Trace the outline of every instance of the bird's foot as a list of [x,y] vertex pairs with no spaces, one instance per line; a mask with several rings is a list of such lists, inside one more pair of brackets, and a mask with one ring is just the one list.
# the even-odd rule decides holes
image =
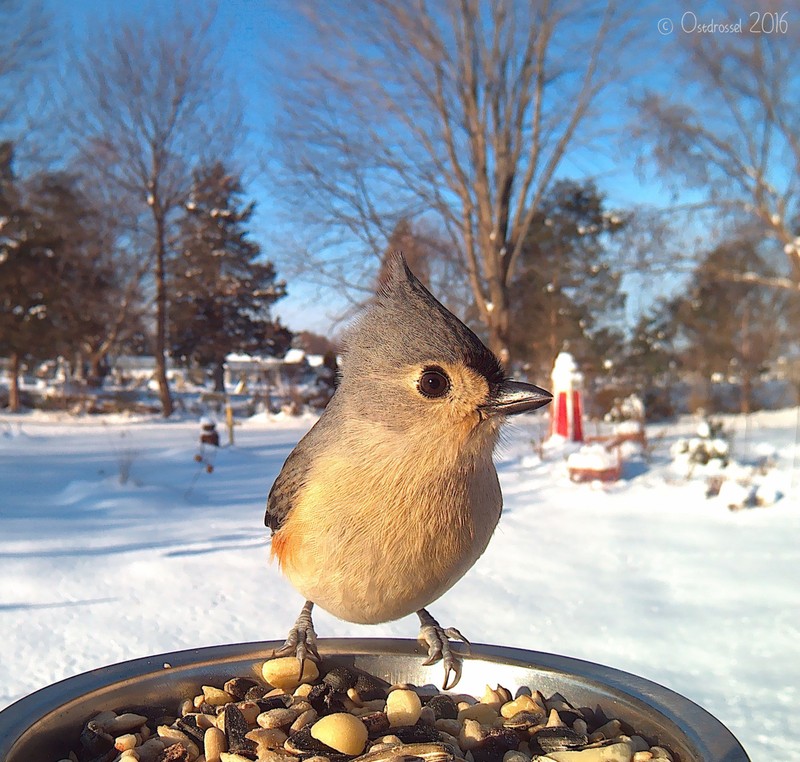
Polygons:
[[465,643],[469,654],[470,642],[455,628],[442,628],[439,624],[424,608],[417,612],[420,619],[421,625],[418,640],[428,647],[428,659],[423,662],[423,666],[431,665],[442,659],[445,670],[444,690],[452,689],[460,680],[462,668],[461,656],[451,649],[450,639],[458,640]]
[[299,660],[300,668],[300,673],[302,677],[305,660],[310,659],[318,664],[321,660],[316,643],[316,635],[311,616],[313,605],[312,601],[307,601],[304,606],[294,625],[288,634],[286,641],[282,647],[273,651],[272,658],[288,656],[294,656]]

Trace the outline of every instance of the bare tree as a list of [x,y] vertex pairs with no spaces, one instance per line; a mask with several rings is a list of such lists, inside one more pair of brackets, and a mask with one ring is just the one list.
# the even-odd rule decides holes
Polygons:
[[49,15],[45,11],[41,2],[28,2],[24,0],[0,0],[0,141],[8,140],[14,142],[18,164],[21,152],[33,152],[32,141],[44,121],[45,103],[43,103],[44,67],[52,51],[49,44],[51,28]]
[[231,155],[230,140],[240,125],[231,89],[220,62],[221,43],[212,30],[213,13],[200,20],[182,16],[178,12],[170,19],[153,13],[146,20],[115,24],[116,34],[96,34],[76,65],[82,94],[74,133],[81,138],[82,158],[114,193],[124,195],[130,211],[133,242],[144,232],[150,243],[141,254],[149,264],[153,279],[156,336],[155,343],[156,373],[163,415],[170,416],[173,406],[166,373],[168,302],[165,271],[174,223],[191,190],[193,166],[215,157]]
[[[121,344],[143,331],[149,306],[143,295],[147,274],[151,268],[149,258],[140,256],[137,250],[148,247],[148,237],[136,235],[137,211],[130,198],[114,192],[92,166],[84,164],[73,169],[83,205],[83,244],[74,263],[68,263],[68,270],[88,269],[87,275],[67,271],[64,284],[76,276],[86,282],[84,286],[70,290],[73,312],[78,318],[80,340],[76,346],[75,374],[83,379],[83,365],[88,366],[89,378],[100,378],[100,371],[109,353],[119,350]],[[92,296],[92,286],[87,287],[94,280],[98,293]]]
[[624,75],[625,52],[632,40],[631,17],[612,2],[581,2],[450,0],[445,2],[369,0],[321,4],[311,1],[308,14],[321,44],[304,44],[305,69],[296,64],[295,75],[282,99],[287,109],[278,123],[285,151],[285,183],[295,211],[304,210],[303,225],[316,236],[309,267],[341,288],[370,286],[386,243],[401,219],[434,218],[447,232],[459,257],[490,346],[507,363],[509,359],[509,287],[525,237],[542,197],[570,153],[586,139],[588,126],[599,130],[602,124],[601,96]]
[[739,12],[745,27],[740,34],[690,34],[698,20],[692,12],[683,15],[681,33],[675,34],[676,60],[684,60],[677,76],[682,86],[673,88],[669,95],[651,92],[640,102],[642,134],[655,140],[654,156],[662,172],[704,192],[703,206],[714,208],[738,227],[758,225],[765,241],[772,241],[772,265],[784,263],[777,273],[743,271],[721,265],[717,273],[720,278],[800,291],[800,72],[796,64],[796,52],[800,43],[800,30],[781,6],[756,2],[753,8],[728,9],[733,18]]
[[42,24],[41,7],[16,0],[0,0],[0,84],[0,125],[4,124],[20,108],[19,95],[19,87],[25,85],[29,80],[36,63],[40,62],[46,39],[46,25]]

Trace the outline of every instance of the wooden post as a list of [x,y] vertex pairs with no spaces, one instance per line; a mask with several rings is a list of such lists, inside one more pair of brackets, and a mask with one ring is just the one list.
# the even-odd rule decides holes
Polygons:
[[229,441],[229,445],[234,445],[234,428],[235,424],[234,419],[232,406],[229,399],[226,399],[225,415]]

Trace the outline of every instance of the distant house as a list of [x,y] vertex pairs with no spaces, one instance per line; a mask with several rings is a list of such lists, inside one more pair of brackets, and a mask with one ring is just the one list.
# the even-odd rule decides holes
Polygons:
[[309,355],[300,349],[290,349],[283,358],[258,356],[238,353],[232,353],[226,356],[225,363],[226,374],[225,378],[226,386],[240,388],[258,386],[267,386],[280,390],[312,381],[316,376],[314,369],[322,365],[323,359],[321,355]]
[[[274,411],[290,408],[300,410],[307,406],[321,410],[330,398],[334,387],[335,371],[322,355],[308,354],[302,349],[290,349],[283,358],[233,353],[227,355],[224,365],[224,394],[212,390],[214,385],[207,368],[186,368],[167,357],[167,377],[174,393],[189,395],[182,404],[191,404],[192,394],[205,403],[224,401],[229,394],[238,398],[238,403],[263,404]],[[122,395],[134,395],[137,402],[152,398],[159,389],[155,378],[156,358],[150,355],[121,355],[109,358],[109,371],[99,386],[88,389],[81,381],[73,382],[68,364],[61,358],[40,363],[20,377],[21,387],[34,397],[29,404],[36,406],[36,399],[55,395],[63,400],[70,398],[91,400],[95,407],[102,395],[115,395],[114,402],[118,409],[123,401]],[[8,386],[7,359],[0,357],[0,407]]]
[[[124,387],[148,388],[152,390],[157,390],[157,383],[155,379],[156,360],[154,356],[146,355],[121,355],[110,359],[110,379],[114,384]],[[168,380],[175,383],[179,387],[186,383],[186,370],[176,365],[171,358],[166,357],[166,371]]]
[[[138,375],[148,373],[152,374],[155,371],[156,363],[155,357],[146,355],[139,356],[133,355],[121,355],[113,359],[112,364],[113,370],[123,374]],[[171,360],[167,357],[167,368],[171,366]]]

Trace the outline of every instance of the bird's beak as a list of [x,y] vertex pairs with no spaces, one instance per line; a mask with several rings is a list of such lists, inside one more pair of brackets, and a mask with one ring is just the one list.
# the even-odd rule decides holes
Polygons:
[[552,393],[531,384],[509,380],[505,380],[495,388],[488,403],[480,406],[480,411],[486,416],[501,415],[506,416],[534,410],[544,406],[552,400]]

